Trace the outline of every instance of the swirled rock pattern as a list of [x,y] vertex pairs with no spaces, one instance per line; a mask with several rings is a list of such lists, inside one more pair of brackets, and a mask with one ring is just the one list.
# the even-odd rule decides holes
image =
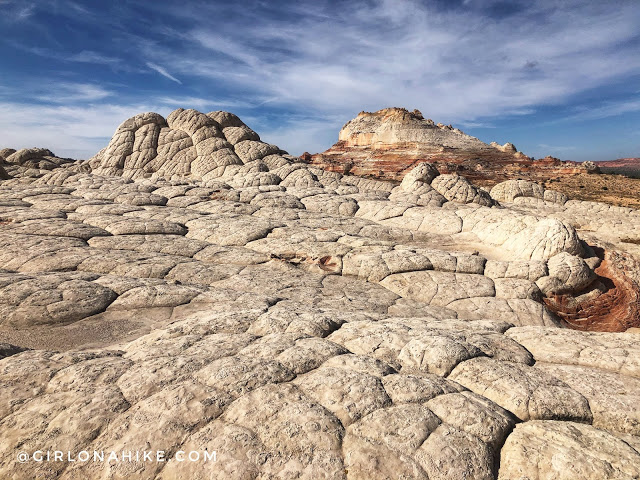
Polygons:
[[[231,113],[178,110],[165,119],[149,112],[123,122],[108,147],[87,163],[56,167],[36,177],[20,171],[0,183],[0,469],[1,478],[123,479],[294,478],[360,479],[389,478],[637,478],[640,453],[638,335],[631,333],[599,333],[568,330],[543,300],[557,295],[606,295],[597,270],[602,260],[584,240],[573,212],[597,207],[553,200],[533,189],[493,198],[461,177],[440,175],[432,166],[418,166],[400,185],[314,169],[268,144]],[[164,451],[168,459],[180,451],[216,451],[216,462],[92,461],[19,462],[17,453],[38,451]],[[599,239],[600,226],[589,234]]]
[[[549,272],[535,281],[545,296],[545,303],[573,328],[586,330],[623,331],[640,323],[640,213],[635,209],[588,201],[566,200],[563,195],[531,182],[519,181],[508,181],[494,186],[491,192],[493,198],[509,209],[515,209],[525,214],[535,214],[558,220],[573,227],[586,242],[593,247],[585,259],[562,252],[549,259]],[[573,292],[565,292],[567,287]]]

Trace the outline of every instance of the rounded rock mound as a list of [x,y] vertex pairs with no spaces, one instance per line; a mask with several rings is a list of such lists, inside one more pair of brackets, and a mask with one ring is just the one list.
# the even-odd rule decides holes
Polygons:
[[548,190],[536,182],[524,180],[507,180],[496,185],[491,189],[490,194],[493,199],[500,202],[506,202],[513,203],[516,198],[533,198],[563,205],[568,201],[568,196],[554,190]]
[[[139,114],[123,122],[117,129],[108,146],[88,161],[94,174],[123,176],[130,179],[150,178],[201,180],[205,181],[222,178],[226,181],[241,173],[244,165],[259,160],[268,160],[279,166],[290,163],[293,158],[276,146],[261,141],[259,135],[242,122],[236,115],[228,112],[216,111],[205,114],[196,110],[180,108],[172,112],[166,119],[157,113],[150,112]],[[258,184],[275,184],[280,183],[274,178],[263,178]]]

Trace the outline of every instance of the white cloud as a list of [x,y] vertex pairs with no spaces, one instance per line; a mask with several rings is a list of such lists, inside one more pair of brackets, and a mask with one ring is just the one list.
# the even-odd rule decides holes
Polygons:
[[119,124],[139,112],[153,111],[166,115],[170,112],[164,106],[141,104],[120,105],[110,104],[75,106],[24,104],[10,102],[0,102],[0,148],[8,147],[15,148],[45,147],[50,149],[59,156],[77,158],[88,158],[106,146]]
[[83,50],[77,53],[71,53],[58,51],[47,48],[29,46],[15,41],[9,41],[10,44],[17,49],[51,60],[56,60],[65,62],[84,63],[88,64],[105,65],[117,70],[130,72],[136,69],[132,66],[127,64],[120,58],[89,50]]
[[26,4],[28,5],[21,6],[21,8],[16,12],[14,16],[15,20],[19,21],[23,21],[27,19],[33,15],[36,5],[34,4]]
[[195,25],[189,38],[218,57],[209,58],[196,48],[191,55],[160,49],[156,56],[167,59],[180,74],[203,76],[275,99],[272,103],[295,109],[352,116],[362,109],[375,109],[393,105],[420,109],[428,116],[444,122],[471,122],[485,117],[532,113],[539,105],[564,103],[577,94],[629,75],[640,73],[640,57],[631,41],[637,34],[640,10],[635,2],[619,2],[616,7],[575,0],[560,2],[545,0],[523,3],[526,7],[498,20],[483,13],[489,2],[469,2],[469,9],[437,9],[433,3],[404,0],[380,0],[372,2],[355,1],[343,4],[339,10],[314,1],[314,10],[321,15],[284,16],[285,20],[260,20],[240,11],[215,29],[199,21],[207,15],[199,11],[191,17]]
[[114,93],[98,85],[93,84],[75,83],[55,83],[47,86],[47,94],[37,94],[32,97],[37,100],[50,103],[67,104],[79,102],[91,102],[101,100],[112,95]]
[[146,65],[151,69],[155,71],[161,75],[179,84],[182,84],[182,82],[173,76],[164,68],[156,64],[151,62],[147,62]]
[[427,3],[407,0],[387,0],[370,3],[351,2],[338,11],[327,9],[328,21],[303,15],[294,23],[254,22],[249,29],[233,25],[222,31],[196,26],[192,35],[203,48],[225,56],[203,60],[207,56],[199,53],[187,57],[164,51],[159,52],[182,74],[198,75],[243,88],[248,92],[269,97],[271,104],[314,115],[320,120],[331,114],[341,119],[334,122],[289,122],[283,119],[280,126],[258,131],[267,139],[294,153],[324,150],[336,140],[339,127],[360,111],[395,106],[419,109],[434,120],[469,127],[486,125],[495,116],[532,114],[541,105],[567,102],[577,94],[640,71],[640,60],[633,46],[624,43],[636,35],[640,11],[633,3],[621,4],[617,9],[586,7],[578,2],[534,2],[528,10],[497,20],[469,10],[438,11]]
[[615,102],[608,102],[602,105],[590,108],[582,108],[576,113],[562,119],[563,121],[567,120],[584,121],[601,119],[621,115],[626,113],[639,112],[640,110],[640,99],[635,100]]
[[252,106],[251,104],[245,101],[222,99],[205,98],[186,96],[182,96],[178,97],[161,97],[156,100],[159,103],[165,106],[171,107],[172,109],[183,108],[191,108],[198,109],[202,111],[217,109],[232,108],[248,108]]
[[119,64],[123,61],[118,58],[105,55],[93,51],[87,50],[83,50],[76,54],[66,57],[66,61],[67,60],[75,62],[88,63],[110,65],[114,65]]
[[570,152],[575,150],[578,148],[575,146],[555,146],[542,143],[537,145],[539,146],[538,147],[547,151],[562,152]]
[[[0,119],[0,140],[8,145],[13,143],[5,128],[24,140],[20,122],[30,125],[42,110],[50,120],[42,126],[42,146],[67,148],[75,138],[82,151],[105,146],[90,137],[109,137],[119,122],[140,111],[154,110],[165,114],[176,107],[192,107],[205,111],[217,109],[254,113],[255,123],[241,115],[264,139],[295,153],[324,150],[337,139],[337,130],[360,111],[395,106],[420,109],[428,119],[469,127],[490,127],[495,117],[532,114],[543,105],[568,105],[584,93],[640,74],[640,58],[637,54],[637,26],[640,22],[640,6],[636,0],[618,0],[614,9],[608,2],[542,0],[505,2],[485,0],[465,0],[465,8],[439,8],[438,3],[415,0],[355,0],[337,5],[327,0],[281,3],[256,1],[253,9],[241,3],[224,2],[189,4],[131,2],[139,9],[152,8],[157,15],[144,33],[129,31],[117,16],[108,20],[115,31],[125,36],[131,48],[127,54],[100,48],[72,53],[27,46],[20,47],[37,55],[65,61],[107,65],[119,75],[147,68],[178,84],[189,81],[183,97],[166,93],[134,100],[121,100],[123,105],[112,104],[118,87],[79,82],[44,94],[41,88],[23,89],[20,97],[69,104],[111,101],[108,105],[71,106],[67,112],[60,106],[33,107],[12,103],[20,114]],[[578,110],[566,120],[592,120],[640,110],[640,103],[635,99]],[[85,14],[100,22],[88,9],[60,0],[70,16]],[[127,99],[140,94],[144,89],[133,83],[126,88]],[[264,112],[294,112],[277,119],[264,117]]]
[[259,133],[261,140],[277,145],[294,155],[299,155],[306,151],[312,153],[323,151],[337,140],[337,134],[344,123],[342,119],[334,116],[309,118],[300,118],[296,116],[284,116],[278,126],[269,125],[258,117],[254,118],[250,117],[243,117],[243,121]]

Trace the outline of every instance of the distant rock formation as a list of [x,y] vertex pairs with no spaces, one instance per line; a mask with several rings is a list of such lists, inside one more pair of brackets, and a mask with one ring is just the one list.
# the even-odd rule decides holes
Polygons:
[[387,108],[374,113],[366,112],[360,112],[357,117],[345,124],[339,134],[339,140],[343,147],[362,147],[382,150],[402,148],[414,148],[420,151],[435,148],[463,149],[468,151],[479,150],[493,151],[497,148],[503,151],[501,147],[487,145],[476,138],[468,135],[450,125],[434,124],[433,120],[423,118],[422,114],[417,110],[410,112],[403,108]]
[[[401,180],[405,174],[418,163],[425,161],[435,164],[441,173],[459,173],[474,181],[490,180],[495,183],[512,178],[527,177],[529,172],[550,171],[550,175],[572,173],[561,160],[548,158],[541,162],[537,162],[518,150],[512,143],[499,144],[495,142],[488,144],[453,127],[427,119],[417,109],[411,112],[403,108],[387,108],[376,112],[360,112],[356,118],[345,124],[339,134],[339,141],[325,152],[312,155],[305,152],[303,159],[312,164],[333,171],[390,180]],[[582,169],[572,162],[571,167],[578,172]]]
[[5,148],[0,150],[0,179],[5,179],[19,174],[24,176],[39,177],[43,175],[49,171],[62,166],[69,166],[76,163],[75,159],[57,157],[53,152],[45,148],[26,148],[17,151],[11,148]]
[[604,173],[609,173],[629,176],[635,178],[640,178],[640,158],[622,158],[614,160],[594,162],[598,169],[598,170]]
[[490,145],[495,148],[506,153],[517,153],[517,151],[516,147],[512,143],[508,142],[503,145],[500,145],[496,142],[491,142]]
[[595,162],[589,161],[584,161],[586,162],[582,162],[582,166],[586,169],[587,173],[600,173],[600,170],[598,166]]
[[600,161],[596,164],[601,167],[614,167],[631,168],[640,170],[640,158],[621,158],[616,160]]

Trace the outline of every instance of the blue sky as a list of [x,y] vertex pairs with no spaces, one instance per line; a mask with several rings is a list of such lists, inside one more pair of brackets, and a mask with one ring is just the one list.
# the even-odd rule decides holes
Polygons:
[[640,5],[639,1],[539,0],[514,1],[466,0],[237,1],[233,2],[163,1],[0,0],[0,147],[44,146],[63,156],[87,159],[106,144],[120,122],[137,113],[151,110],[166,115],[177,107],[233,111],[266,140],[294,153],[323,151],[336,141],[339,128],[360,111],[395,106],[421,110],[426,117],[459,127],[484,141],[512,142],[522,151],[537,158],[550,154],[564,159],[599,160],[640,155]]

